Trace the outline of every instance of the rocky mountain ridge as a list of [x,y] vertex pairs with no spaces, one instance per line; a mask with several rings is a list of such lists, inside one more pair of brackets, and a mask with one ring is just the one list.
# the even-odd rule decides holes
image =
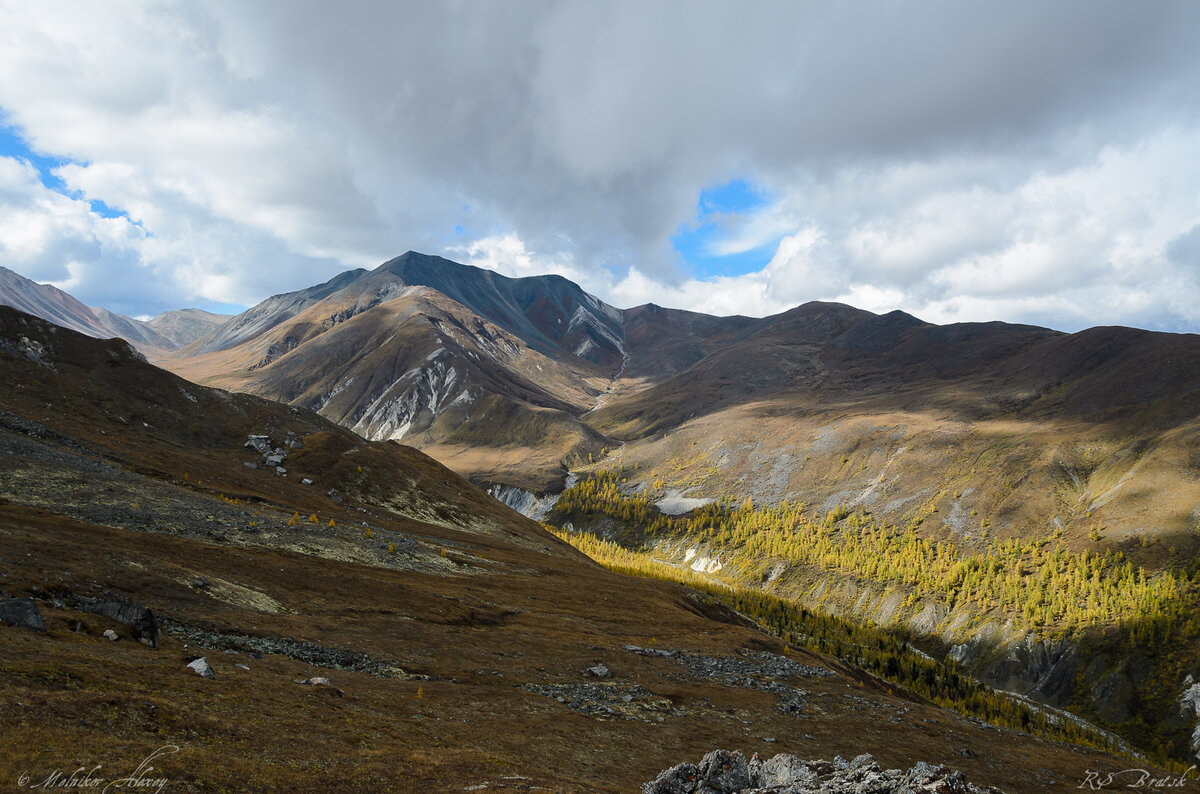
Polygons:
[[48,320],[60,326],[98,338],[122,337],[147,355],[158,355],[181,348],[223,324],[230,317],[193,308],[168,311],[147,321],[141,321],[100,308],[88,307],[69,294],[51,285],[36,283],[0,265],[0,303]]

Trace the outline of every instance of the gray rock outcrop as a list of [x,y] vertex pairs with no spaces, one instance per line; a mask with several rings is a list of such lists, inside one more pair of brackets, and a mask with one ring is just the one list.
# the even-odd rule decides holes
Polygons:
[[[277,474],[282,475],[286,474],[286,470],[282,465],[291,449],[303,448],[303,441],[289,430],[288,439],[283,443],[287,446],[277,446],[273,448],[270,437],[266,435],[252,434],[248,436],[244,446],[259,452],[262,456],[262,466],[269,469],[274,469]],[[245,462],[246,467],[257,469],[259,464],[255,462]]]
[[46,630],[45,624],[38,607],[33,598],[17,598],[13,599],[0,600],[0,622],[15,626],[27,628],[41,632]]
[[1014,692],[1036,698],[1057,706],[1065,705],[1070,696],[1079,662],[1074,646],[1067,640],[1042,639],[1035,634],[1029,634],[1019,643],[1009,648],[1007,657],[988,667],[983,676],[985,682],[996,688]]
[[130,629],[135,639],[153,648],[157,648],[159,640],[159,626],[155,615],[150,609],[121,599],[110,598],[96,601],[81,601],[78,606],[80,610],[109,617]]
[[603,679],[607,679],[612,677],[612,673],[609,668],[602,663],[597,663],[597,664],[582,671],[583,675]]
[[1191,736],[1191,748],[1196,757],[1200,760],[1200,683],[1192,683],[1193,678],[1189,675],[1185,682],[1185,689],[1180,698],[1180,709],[1182,714],[1193,717],[1195,721],[1195,728]]
[[787,754],[779,754],[765,761],[756,754],[748,761],[739,751],[716,750],[706,754],[699,764],[684,763],[663,771],[654,780],[643,785],[642,794],[804,794],[915,794],[932,791],[959,794],[1000,794],[999,789],[978,787],[965,781],[960,772],[922,762],[905,771],[898,769],[882,770],[869,754],[862,754],[850,761],[837,757],[832,761],[806,761]]

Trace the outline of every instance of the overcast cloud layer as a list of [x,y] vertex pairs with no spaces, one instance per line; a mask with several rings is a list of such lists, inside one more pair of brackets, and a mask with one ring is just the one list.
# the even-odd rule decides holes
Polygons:
[[[38,281],[53,281],[89,304],[146,315],[183,305],[252,304],[270,294],[307,286],[349,267],[371,267],[410,248],[519,275],[559,271],[618,307],[648,302],[716,313],[767,314],[813,299],[839,300],[879,312],[900,308],[935,322],[1002,319],[1072,330],[1101,323],[1200,332],[1200,16],[1200,2],[1133,2],[605,3],[56,3],[0,3],[0,113],[36,154],[62,159],[54,190],[20,157],[0,157],[0,263]],[[705,223],[716,224],[706,257],[760,253],[762,267],[702,281],[672,246],[672,235]],[[701,191],[737,179],[754,184],[769,200],[751,210],[698,216]],[[92,209],[96,200],[123,214],[107,218]]]

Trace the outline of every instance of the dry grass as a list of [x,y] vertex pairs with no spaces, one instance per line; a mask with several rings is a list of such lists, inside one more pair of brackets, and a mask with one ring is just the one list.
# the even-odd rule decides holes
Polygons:
[[[1120,770],[1129,763],[978,725],[895,694],[879,681],[828,659],[793,650],[672,584],[634,580],[609,573],[418,452],[392,444],[367,444],[311,414],[258,400],[209,392],[139,363],[118,345],[66,334],[0,309],[5,340],[41,332],[54,370],[0,350],[0,361],[14,386],[0,393],[3,484],[24,477],[0,505],[0,587],[13,596],[37,595],[49,628],[44,634],[0,625],[0,785],[100,764],[104,775],[127,774],[149,753],[168,744],[181,749],[154,764],[174,789],[197,791],[446,791],[487,783],[490,791],[536,786],[558,791],[630,791],[662,769],[717,747],[825,758],[872,752],[886,768],[923,760],[960,767],[973,780],[1017,792],[1076,785],[1089,769]],[[137,643],[118,623],[73,609],[75,597],[123,596],[183,625],[231,636],[295,641],[372,659],[427,679],[411,681],[315,666],[282,653],[227,655],[215,640],[189,643],[168,634],[156,650]],[[757,647],[837,670],[836,677],[794,682],[810,692],[810,707],[800,718],[780,713],[764,693],[689,677],[675,661],[629,654],[624,644],[685,649],[718,657]],[[662,721],[598,720],[519,685],[579,683],[581,669],[604,661],[620,684],[638,684],[674,705]],[[303,436],[305,446],[288,459],[289,477],[244,467],[247,433]],[[328,534],[376,555],[373,563],[349,562],[289,551],[307,532]],[[288,611],[262,611],[261,603],[216,598],[187,583],[195,573],[267,596]],[[378,548],[403,538],[439,560],[402,565]],[[207,656],[218,678],[205,681],[184,667],[185,654]],[[293,513],[320,515],[313,529],[285,527]],[[272,532],[242,532],[252,515],[272,523]],[[294,683],[315,674],[331,678],[328,688]],[[75,518],[99,502],[104,521]],[[379,531],[371,541],[357,525],[366,520]],[[113,644],[100,635],[111,627],[122,637]]]

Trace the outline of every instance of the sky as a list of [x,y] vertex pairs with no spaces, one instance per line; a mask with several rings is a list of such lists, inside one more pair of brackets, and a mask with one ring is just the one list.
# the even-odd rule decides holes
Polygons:
[[269,296],[318,283],[347,268],[374,266],[411,249],[520,276],[559,272],[618,308],[648,303],[719,314],[768,315],[811,300],[837,300],[879,313],[899,309],[936,323],[1005,320],[1072,331],[1099,324],[1200,333],[1200,46],[1200,3],[1189,0],[774,2],[471,2],[76,2],[0,0],[0,265],[67,290],[88,304],[143,318],[184,305],[234,313]]

